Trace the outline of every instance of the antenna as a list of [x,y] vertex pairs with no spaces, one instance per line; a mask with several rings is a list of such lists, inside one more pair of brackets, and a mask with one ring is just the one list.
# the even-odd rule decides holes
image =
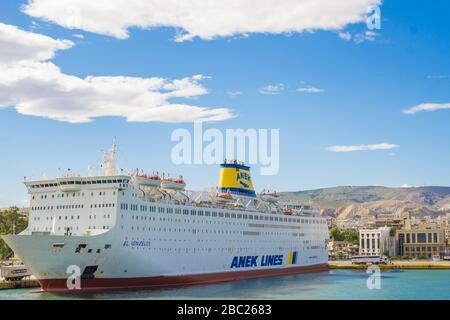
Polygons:
[[102,150],[103,154],[102,159],[102,166],[101,166],[104,170],[104,174],[107,175],[116,175],[118,171],[117,169],[116,158],[117,148],[116,150],[117,142],[116,144],[116,139],[114,136],[111,149],[110,148],[109,153],[108,155],[108,150]]
[[116,155],[116,146],[117,146],[116,142],[116,138],[114,135],[113,139],[111,151],[111,158],[114,159],[115,159]]

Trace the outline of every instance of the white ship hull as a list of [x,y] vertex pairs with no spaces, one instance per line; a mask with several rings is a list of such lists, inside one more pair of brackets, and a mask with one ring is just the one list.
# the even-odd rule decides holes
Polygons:
[[105,154],[103,158],[104,175],[84,177],[69,175],[57,179],[25,182],[30,194],[30,207],[29,224],[26,230],[19,235],[4,236],[5,241],[22,260],[39,281],[43,290],[52,291],[123,289],[207,283],[324,270],[327,266],[328,227],[325,219],[317,217],[286,216],[279,209],[275,215],[257,198],[252,186],[249,168],[237,162],[222,164],[219,189],[235,193],[237,206],[211,201],[213,195],[202,202],[202,193],[188,192],[167,192],[164,188],[144,187],[141,177],[118,174],[115,158],[115,142],[109,156]]
[[[328,235],[327,226],[323,218],[292,217],[262,213],[184,206],[161,205],[156,208],[164,208],[164,212],[142,212],[136,213],[118,209],[114,227],[98,235],[85,236],[40,234],[3,236],[5,240],[39,280],[44,291],[69,291],[67,280],[71,274],[73,266],[79,270],[81,277],[80,290],[98,290],[178,285],[187,284],[197,284],[326,270],[328,256],[326,246]],[[198,212],[198,209],[215,211],[216,217],[192,216],[191,212]],[[95,267],[95,273],[83,274],[87,267]],[[284,221],[269,221],[277,216]],[[252,214],[252,221],[243,218],[245,213],[248,219]],[[77,252],[80,245],[86,246]],[[292,258],[295,252],[296,258],[294,262]],[[234,219],[231,214],[237,214]]]

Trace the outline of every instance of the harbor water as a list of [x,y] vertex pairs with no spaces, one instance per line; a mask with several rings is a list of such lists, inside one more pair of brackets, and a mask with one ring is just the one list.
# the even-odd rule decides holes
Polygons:
[[312,300],[326,300],[330,299],[349,300],[362,299],[366,300],[375,299],[401,300],[424,299],[437,300],[450,299],[450,270],[394,270],[382,272],[375,287],[373,281],[367,279],[372,275],[363,271],[343,270],[329,270],[328,272],[242,281],[211,285],[152,290],[112,292],[100,294],[64,295],[59,295],[44,293],[33,293],[31,289],[24,289],[4,290],[0,291],[0,299],[181,299],[289,299]]

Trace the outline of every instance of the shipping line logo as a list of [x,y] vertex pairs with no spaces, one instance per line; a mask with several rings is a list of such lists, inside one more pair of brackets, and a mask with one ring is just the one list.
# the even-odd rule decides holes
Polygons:
[[193,124],[193,134],[188,130],[183,128],[179,128],[173,131],[171,135],[171,141],[176,143],[173,147],[171,153],[171,161],[176,165],[200,165],[204,164],[211,165],[215,164],[218,165],[222,164],[223,159],[237,159],[252,165],[260,165],[260,175],[275,175],[278,173],[280,164],[280,129],[226,129],[225,132],[215,128],[209,128],[203,131],[203,125],[200,121]]
[[251,177],[250,176],[247,172],[238,171],[237,174],[236,179],[238,182],[243,188],[248,189],[250,188]]
[[[260,267],[273,266],[278,266],[283,265],[283,261],[284,255],[264,255],[260,257],[258,256],[237,256],[233,257],[230,268],[232,269],[243,268],[248,268],[262,266]],[[297,264],[298,251],[290,251],[289,256],[288,254],[287,264],[292,265]]]

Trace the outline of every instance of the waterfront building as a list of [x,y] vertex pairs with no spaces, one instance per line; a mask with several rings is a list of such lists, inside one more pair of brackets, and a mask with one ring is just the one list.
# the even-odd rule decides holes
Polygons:
[[387,255],[391,256],[395,255],[394,250],[395,246],[393,245],[394,241],[393,237],[390,236],[391,228],[389,227],[382,227],[377,229],[363,229],[359,231],[359,238],[360,242],[359,247],[359,255],[369,256],[378,255]]
[[359,246],[348,241],[330,241],[328,244],[329,260],[350,260],[353,256],[358,254]]
[[398,253],[400,257],[423,258],[430,258],[435,255],[443,256],[446,246],[445,230],[432,223],[430,224],[423,224],[413,227],[410,229],[397,230],[396,235]]
[[444,231],[445,241],[447,248],[447,250],[450,245],[450,214],[448,213],[444,216],[440,217],[442,221],[441,224],[441,226]]

